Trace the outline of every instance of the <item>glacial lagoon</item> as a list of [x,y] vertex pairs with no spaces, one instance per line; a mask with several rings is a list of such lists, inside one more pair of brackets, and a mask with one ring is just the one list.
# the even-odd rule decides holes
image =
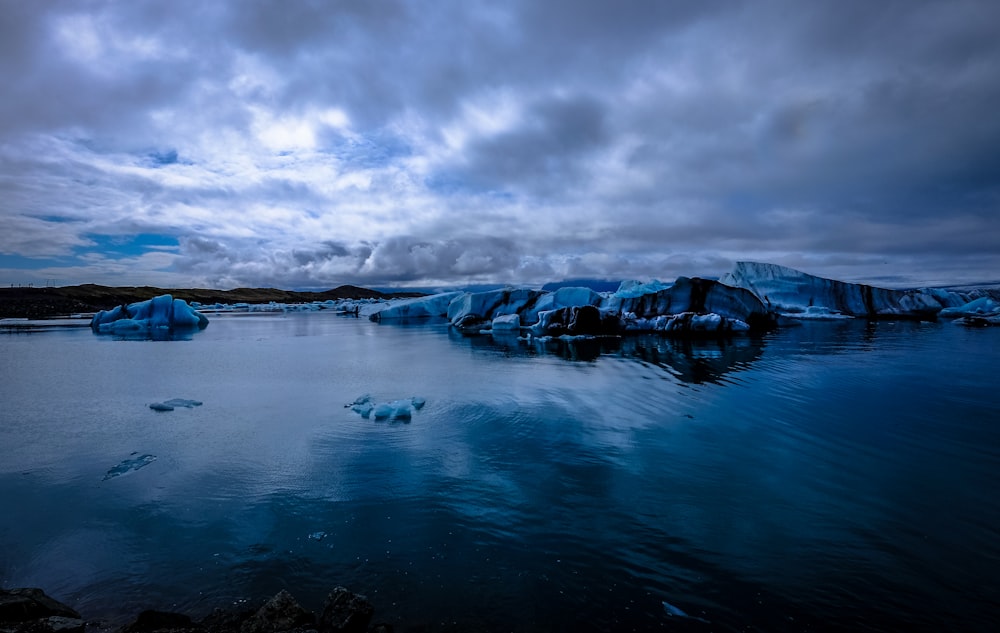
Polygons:
[[[213,316],[209,328],[172,340],[130,340],[74,327],[0,335],[0,587],[37,586],[91,618],[127,618],[148,607],[203,615],[214,608],[253,603],[287,588],[308,608],[317,609],[329,589],[339,584],[370,597],[377,618],[401,630],[610,631],[992,630],[1000,610],[1000,497],[993,491],[1000,472],[1000,328],[965,328],[950,322],[850,321],[809,323],[760,336],[685,343],[657,336],[525,343],[512,336],[462,336],[445,323],[383,324],[324,313]],[[366,418],[348,406],[366,394],[376,403],[419,397],[426,403],[404,420]],[[202,402],[158,412],[149,406],[174,399]]]

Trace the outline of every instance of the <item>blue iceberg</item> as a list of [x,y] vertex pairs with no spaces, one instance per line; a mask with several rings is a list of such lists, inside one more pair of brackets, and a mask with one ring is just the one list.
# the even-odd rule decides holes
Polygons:
[[92,319],[90,325],[95,332],[127,335],[147,333],[157,331],[198,330],[206,328],[209,322],[208,318],[190,306],[183,300],[173,298],[169,293],[152,299],[98,312]]

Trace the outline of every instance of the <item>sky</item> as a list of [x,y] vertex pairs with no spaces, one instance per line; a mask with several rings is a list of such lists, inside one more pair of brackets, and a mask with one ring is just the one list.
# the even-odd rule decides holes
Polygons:
[[679,275],[718,276],[742,259],[778,263],[828,277],[895,287],[1000,280],[1000,4],[994,0],[754,0],[558,0],[312,1],[296,0],[0,1],[0,285],[155,285],[163,287],[441,287],[479,283],[539,284],[573,278],[671,280]]

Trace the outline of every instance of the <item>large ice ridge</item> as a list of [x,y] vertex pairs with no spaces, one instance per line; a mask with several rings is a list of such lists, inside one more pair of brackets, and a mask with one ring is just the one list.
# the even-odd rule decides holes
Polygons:
[[976,324],[1000,323],[1000,292],[978,289],[963,291],[934,288],[896,290],[823,278],[779,265],[738,261],[733,270],[718,280],[680,277],[674,283],[623,281],[614,293],[597,293],[587,288],[564,287],[552,292],[513,287],[483,292],[453,292],[383,304],[369,317],[376,322],[425,317],[443,318],[462,333],[491,333],[499,338],[520,335],[540,337],[614,335],[626,332],[656,332],[678,336],[717,336],[766,330],[790,319],[911,318],[922,319],[951,318]]
[[828,318],[849,317],[933,319],[946,309],[957,308],[966,304],[973,298],[970,294],[938,289],[893,290],[863,284],[838,281],[812,275],[779,265],[753,262],[738,262],[732,271],[720,278],[720,282],[729,286],[748,290],[763,302],[769,311],[796,318]]
[[764,305],[751,291],[730,287],[711,280],[681,277],[674,284],[623,282],[618,292],[599,294],[587,288],[566,287],[550,292],[526,288],[509,288],[477,293],[454,292],[407,300],[385,307],[371,315],[371,320],[383,322],[420,317],[446,317],[453,327],[468,333],[491,332],[498,335],[524,332],[534,336],[579,336],[616,335],[626,331],[655,331],[680,335],[724,334],[768,327],[773,321]]

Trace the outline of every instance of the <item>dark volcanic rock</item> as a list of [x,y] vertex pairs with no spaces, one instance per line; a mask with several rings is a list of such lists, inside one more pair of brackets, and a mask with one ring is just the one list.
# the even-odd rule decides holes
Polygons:
[[286,591],[282,590],[263,605],[256,613],[243,623],[240,629],[241,633],[274,633],[299,629],[306,629],[315,627],[315,615],[305,609]]
[[0,589],[0,625],[41,619],[56,616],[78,620],[82,617],[76,611],[46,595],[41,589],[33,588],[21,588],[9,590]]
[[333,633],[363,633],[367,628],[370,621],[374,614],[374,607],[365,597],[353,593],[342,587],[336,587],[328,596],[325,602],[323,612],[320,618],[320,624],[321,630]]

